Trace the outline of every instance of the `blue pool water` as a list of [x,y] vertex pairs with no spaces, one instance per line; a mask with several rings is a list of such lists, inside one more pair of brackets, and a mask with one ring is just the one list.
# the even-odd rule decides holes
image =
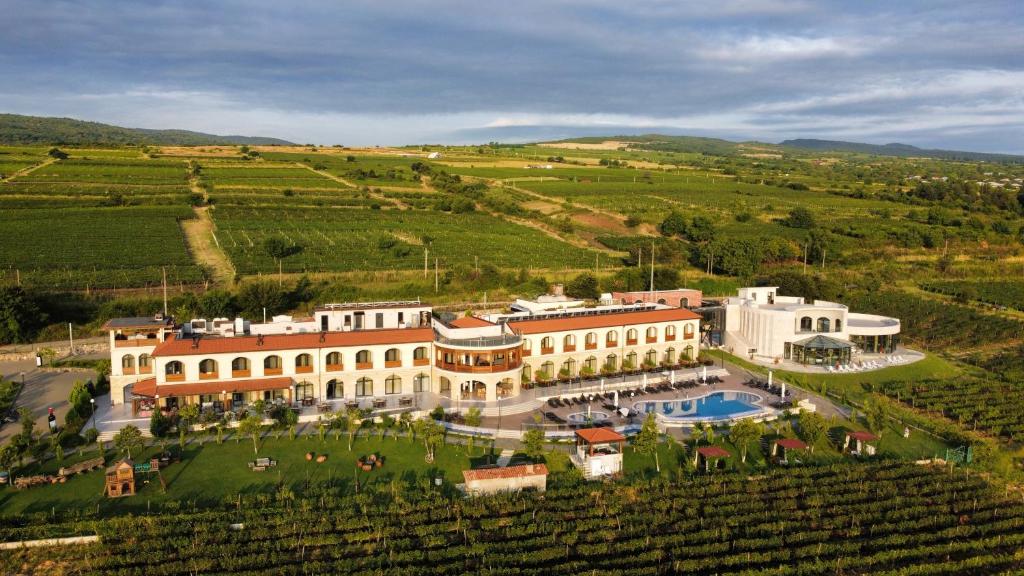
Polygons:
[[639,401],[634,404],[634,408],[641,413],[649,413],[653,412],[668,420],[685,421],[708,421],[725,420],[742,416],[760,413],[762,409],[758,404],[761,400],[760,396],[752,393],[736,391],[717,391],[704,396],[691,399],[673,400]]

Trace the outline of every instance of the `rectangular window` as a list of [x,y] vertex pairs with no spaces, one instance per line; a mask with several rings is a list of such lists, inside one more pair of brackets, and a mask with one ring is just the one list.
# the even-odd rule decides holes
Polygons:
[[384,314],[382,313],[376,313],[375,318],[375,327],[379,329],[384,327]]
[[404,322],[404,312],[398,312],[398,323],[400,324]]
[[321,316],[321,330],[323,331],[327,331],[328,329],[328,314],[327,316],[326,314]]

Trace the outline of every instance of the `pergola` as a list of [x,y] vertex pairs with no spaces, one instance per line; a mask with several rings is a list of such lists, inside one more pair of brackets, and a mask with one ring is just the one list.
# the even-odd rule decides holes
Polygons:
[[822,335],[817,335],[812,337],[792,344],[792,359],[799,363],[828,365],[837,364],[846,364],[851,361],[852,343]]
[[870,432],[864,431],[847,431],[843,449],[846,450],[850,448],[851,443],[854,443],[855,448],[850,452],[859,455],[866,453],[871,456],[874,452],[874,447],[869,444],[878,441],[880,437]]
[[716,468],[719,460],[730,457],[730,453],[722,447],[716,446],[706,446],[697,448],[696,452],[697,460],[695,463],[699,468],[701,460],[705,471],[710,471],[711,467],[711,462],[715,461]]
[[783,438],[773,441],[771,451],[771,456],[776,457],[784,463],[787,459],[787,455],[789,451],[806,451],[808,447],[806,443],[798,439],[792,438]]
[[622,453],[625,437],[621,434],[609,428],[588,428],[576,430],[575,433],[577,450],[579,453],[581,448],[585,448],[584,452],[589,456],[594,456],[595,452],[615,448],[618,453]]

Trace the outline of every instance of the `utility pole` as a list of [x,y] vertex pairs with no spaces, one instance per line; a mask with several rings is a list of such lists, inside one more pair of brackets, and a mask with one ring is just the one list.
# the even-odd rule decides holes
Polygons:
[[809,239],[808,241],[804,247],[803,270],[803,274],[807,275],[806,274],[809,246]]
[[439,259],[435,258],[435,293],[437,293],[439,289],[439,267],[438,260]]
[[73,355],[74,353],[73,336],[73,332],[72,323],[68,322],[69,336],[69,355]]
[[655,245],[652,239],[651,259],[650,276],[650,291],[653,299],[654,293],[654,281],[655,259]]
[[428,269],[428,255],[429,251],[425,246],[424,251],[424,258],[423,277],[425,278],[427,277]]
[[823,247],[822,258],[822,266],[823,270],[825,268],[826,258],[826,254],[827,250],[824,248]]

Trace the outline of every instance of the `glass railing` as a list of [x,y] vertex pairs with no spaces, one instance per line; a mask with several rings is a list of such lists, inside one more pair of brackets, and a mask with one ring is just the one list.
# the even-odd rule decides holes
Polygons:
[[439,335],[435,337],[435,342],[439,344],[466,347],[490,347],[509,346],[519,344],[522,340],[519,335],[511,334],[505,334],[500,336],[493,336],[470,338],[463,338],[459,339],[447,338]]

